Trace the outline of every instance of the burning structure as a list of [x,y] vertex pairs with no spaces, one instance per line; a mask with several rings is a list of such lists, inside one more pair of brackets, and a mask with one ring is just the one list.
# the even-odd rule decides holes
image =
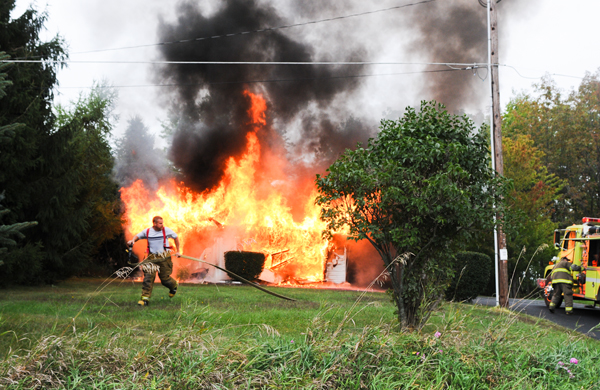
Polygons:
[[[314,204],[315,190],[306,185],[304,194],[300,189],[292,199],[303,206],[304,218],[299,222],[295,221],[288,199],[278,188],[288,180],[280,168],[283,163],[272,151],[262,149],[258,136],[266,124],[266,100],[261,96],[245,91],[249,104],[246,124],[250,129],[246,134],[246,150],[240,157],[227,159],[225,171],[222,179],[215,188],[199,193],[173,180],[162,186],[154,195],[147,190],[141,181],[134,182],[131,186],[121,189],[121,196],[127,206],[128,229],[131,234],[145,229],[154,215],[161,215],[167,224],[180,235],[182,252],[223,267],[223,253],[232,250],[245,250],[266,253],[265,272],[263,278],[272,283],[290,282],[295,283],[318,282],[325,280],[326,260],[332,256],[339,261],[332,243],[322,240],[321,233],[325,224],[319,220],[319,210]],[[196,264],[186,264],[181,259],[173,272],[180,275],[197,275],[203,273]],[[206,280],[217,281],[227,279],[222,271],[211,269],[203,276]],[[261,164],[261,155],[270,161],[269,165]]]
[[[184,254],[221,264],[224,252],[230,250],[262,251],[266,256],[264,279],[274,283],[305,283],[325,281],[327,258],[335,258],[335,244],[322,240],[321,233],[325,226],[319,219],[319,210],[315,205],[314,174],[322,171],[344,150],[366,140],[373,131],[357,120],[347,120],[342,127],[335,125],[335,101],[358,88],[360,80],[356,78],[340,79],[338,75],[359,71],[361,67],[312,65],[267,66],[252,65],[236,66],[175,64],[157,68],[156,81],[177,85],[168,97],[169,103],[178,116],[168,157],[178,170],[177,178],[162,183],[158,191],[150,190],[140,180],[120,190],[126,206],[127,228],[130,235],[145,228],[154,215],[161,215],[167,225],[179,234]],[[281,31],[272,31],[267,34],[249,34],[233,38],[199,40],[160,47],[161,56],[168,61],[278,61],[312,62],[315,56],[314,48],[290,37]],[[271,25],[281,25],[282,21],[276,9],[258,1],[227,0],[209,14],[193,1],[180,2],[178,20],[172,24],[162,21],[158,35],[161,41],[175,41],[181,37],[210,37],[236,31],[252,31]],[[181,275],[202,275],[203,271],[180,260]],[[211,270],[204,275],[208,280],[217,281],[226,278],[219,271]],[[350,60],[359,56],[356,51],[344,52],[340,49],[340,58]]]

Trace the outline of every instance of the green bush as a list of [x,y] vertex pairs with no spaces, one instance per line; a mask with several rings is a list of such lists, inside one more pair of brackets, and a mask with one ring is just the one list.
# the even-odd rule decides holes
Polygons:
[[466,301],[470,302],[484,291],[491,274],[493,264],[491,258],[483,253],[471,252],[460,252],[455,255],[454,270],[455,274],[446,291],[446,299],[456,301]]
[[230,271],[248,280],[254,280],[260,275],[263,270],[265,259],[264,253],[243,251],[230,251],[225,253],[225,268]]

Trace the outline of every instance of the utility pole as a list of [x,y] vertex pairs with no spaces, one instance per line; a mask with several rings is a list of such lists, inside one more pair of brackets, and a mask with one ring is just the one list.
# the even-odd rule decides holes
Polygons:
[[[490,125],[492,148],[492,156],[493,166],[499,175],[503,175],[502,137],[499,92],[498,47],[497,16],[496,8],[497,4],[500,0],[486,0],[488,24],[488,73],[490,76],[491,104],[491,112]],[[508,277],[507,264],[508,256],[506,244],[506,236],[502,229],[502,215],[497,215],[495,220],[499,221],[498,227],[494,230],[496,282],[496,287],[497,305],[504,307],[508,307],[509,302],[508,297]]]

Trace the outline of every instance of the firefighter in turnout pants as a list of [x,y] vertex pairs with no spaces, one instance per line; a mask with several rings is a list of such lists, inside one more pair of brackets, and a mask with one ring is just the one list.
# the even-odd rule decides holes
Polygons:
[[128,242],[128,246],[132,246],[137,240],[146,239],[148,244],[146,258],[153,261],[142,266],[144,277],[142,287],[142,295],[138,305],[143,306],[148,306],[151,295],[157,271],[162,284],[169,289],[169,297],[173,297],[177,293],[178,282],[171,277],[173,266],[168,238],[172,238],[175,244],[175,256],[180,257],[179,249],[180,245],[178,236],[171,228],[164,227],[162,217],[157,216],[152,219],[153,226],[141,232]]
[[554,291],[551,303],[549,305],[549,310],[552,314],[558,305],[562,294],[564,293],[565,308],[565,312],[568,316],[573,314],[573,293],[572,288],[573,282],[572,271],[578,271],[585,270],[585,267],[581,267],[572,263],[572,262],[568,257],[564,257],[556,264],[551,273],[551,280]]

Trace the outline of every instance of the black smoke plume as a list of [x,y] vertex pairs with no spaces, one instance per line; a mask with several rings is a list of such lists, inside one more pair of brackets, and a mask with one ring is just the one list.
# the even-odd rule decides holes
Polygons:
[[[160,69],[159,76],[162,82],[177,84],[174,104],[182,108],[182,118],[173,140],[170,157],[184,175],[186,184],[199,191],[213,188],[220,181],[226,160],[243,152],[246,144],[246,133],[251,130],[247,125],[247,110],[251,100],[242,92],[247,89],[264,94],[268,100],[269,126],[276,120],[279,128],[293,119],[310,105],[318,110],[326,110],[336,96],[354,91],[361,84],[358,78],[342,78],[362,70],[357,66],[350,67],[323,65],[203,65],[166,65]],[[318,60],[310,46],[297,38],[291,38],[280,30],[263,33],[254,33],[224,38],[161,46],[161,53],[165,60],[176,61],[259,61],[304,62]],[[195,1],[185,1],[179,5],[177,21],[172,24],[160,22],[159,39],[165,41],[215,36],[282,25],[286,23],[278,14],[276,9],[253,0],[226,0],[216,13],[205,17]],[[322,126],[327,120],[327,115],[312,112],[310,119],[301,121],[308,125],[302,129],[302,140],[311,139],[318,143],[328,142],[335,146],[341,144],[333,138],[346,139],[343,128],[333,132],[332,126]],[[359,47],[337,60],[362,60]],[[259,133],[268,144],[277,143],[275,133]],[[324,141],[323,131],[330,136]]]
[[[409,18],[414,22],[413,26],[418,32],[409,49],[412,53],[422,53],[428,62],[442,63],[480,63],[487,62],[487,25],[486,8],[482,7],[477,0],[457,0],[450,2],[436,1],[425,6],[412,8]],[[444,71],[437,73],[429,73],[423,78],[424,82],[422,94],[443,104],[451,111],[457,111],[475,103],[485,98],[487,90],[484,83],[473,72],[463,71]],[[487,76],[487,71],[483,69],[478,72],[482,79]],[[433,67],[429,70],[451,70],[446,67]]]
[[[408,50],[433,63],[488,63],[488,38],[487,9],[476,0],[454,0],[452,1],[435,1],[419,7],[413,7],[406,14],[406,21],[417,33]],[[489,98],[488,73],[485,67],[476,71],[453,71],[448,67],[435,66],[429,69],[440,73],[428,73],[424,80],[421,96],[428,100],[434,99],[443,104],[452,112],[464,112],[465,108],[480,106],[481,101]],[[509,35],[501,21],[519,17],[534,11],[540,0],[533,0],[522,2],[492,0],[497,3],[496,7],[498,23],[500,64],[508,41],[501,39]],[[488,0],[482,0],[485,4]]]

